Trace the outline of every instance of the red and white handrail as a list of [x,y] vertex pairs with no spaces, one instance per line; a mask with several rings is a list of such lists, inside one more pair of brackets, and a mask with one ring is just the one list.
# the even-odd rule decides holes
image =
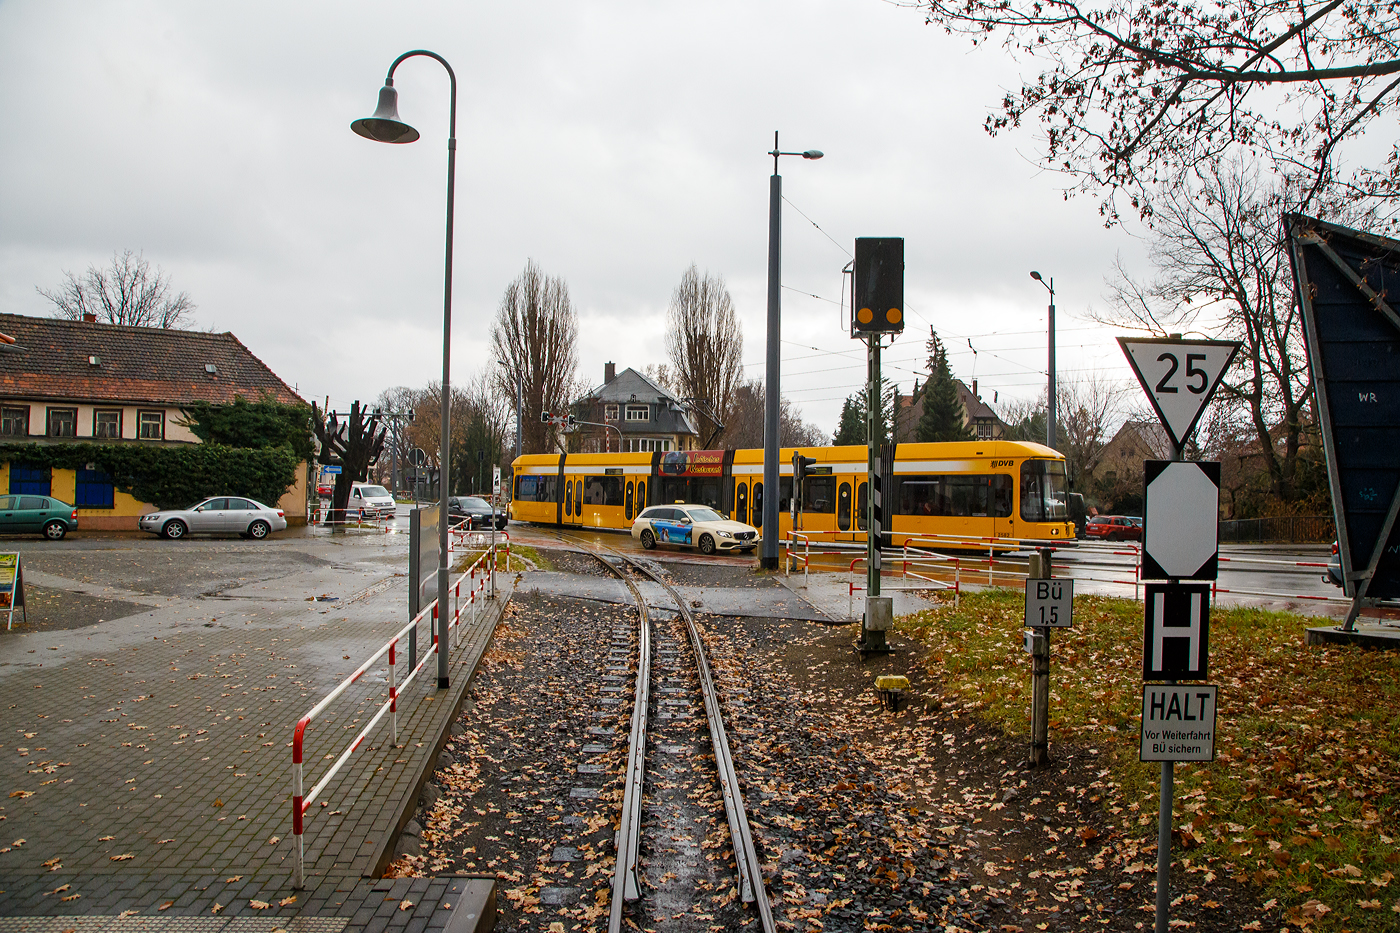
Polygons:
[[[393,744],[398,745],[397,700],[438,651],[436,628],[433,624],[432,649],[426,652],[401,683],[397,678],[398,644],[424,620],[438,618],[438,606],[435,598],[297,721],[293,734],[292,813],[295,859],[293,886],[298,889],[304,887],[304,842],[305,814],[320,794],[387,713],[391,717]],[[304,744],[307,728],[386,654],[389,696],[308,793],[304,793]],[[493,589],[497,550],[509,551],[508,542],[504,547],[490,548],[449,586],[455,595],[449,628],[454,646],[460,643],[461,609],[461,588],[464,581],[468,583],[468,609],[474,618],[478,604],[477,596],[489,583]]]

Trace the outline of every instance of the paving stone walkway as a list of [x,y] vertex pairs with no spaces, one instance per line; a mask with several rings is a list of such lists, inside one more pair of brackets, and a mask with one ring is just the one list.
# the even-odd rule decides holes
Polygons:
[[[498,574],[499,600],[483,603],[452,656],[451,688],[438,692],[433,660],[399,701],[400,746],[392,747],[387,716],[307,814],[305,890],[292,890],[291,739],[296,720],[405,622],[406,580],[387,562],[381,571],[356,574],[351,584],[333,568],[294,569],[283,580],[221,591],[217,599],[109,593],[151,607],[150,611],[93,627],[0,639],[0,930],[154,930],[179,918],[178,930],[319,930],[438,929],[448,922],[451,878],[380,881],[368,877],[392,847],[400,817],[405,815],[510,594],[510,576]],[[383,664],[349,690],[306,735],[307,789],[313,785],[389,692]],[[34,584],[77,587],[72,581],[50,576]],[[419,646],[432,646],[426,623]]]

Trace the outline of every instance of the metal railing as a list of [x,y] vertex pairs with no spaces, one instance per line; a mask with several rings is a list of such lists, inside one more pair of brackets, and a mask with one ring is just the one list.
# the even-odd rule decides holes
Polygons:
[[[306,811],[386,715],[391,719],[393,746],[398,746],[398,700],[427,664],[436,657],[439,648],[437,634],[438,604],[435,598],[297,721],[293,734],[292,797],[292,815],[295,855],[293,888],[304,888],[304,836]],[[387,658],[388,697],[379,706],[369,721],[341,752],[318,782],[304,795],[304,745],[308,727],[382,658]],[[449,635],[452,640],[449,651],[459,644],[462,621],[461,591],[464,580],[468,587],[467,608],[473,622],[478,611],[477,595],[489,584],[493,593],[497,552],[505,549],[489,549],[450,585],[454,595]],[[416,640],[417,628],[425,620],[432,620],[432,646],[400,682],[397,675],[399,641],[411,636]],[[333,758],[334,751],[323,758]]]
[[1221,521],[1219,525],[1220,543],[1328,543],[1335,539],[1336,535],[1333,517],[1324,515],[1306,516],[1281,516]]

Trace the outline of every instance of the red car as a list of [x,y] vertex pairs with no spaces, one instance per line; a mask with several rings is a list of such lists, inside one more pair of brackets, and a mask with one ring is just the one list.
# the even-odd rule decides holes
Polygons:
[[1086,537],[1103,540],[1140,540],[1143,532],[1142,526],[1123,516],[1108,516],[1100,515],[1089,519],[1084,530]]

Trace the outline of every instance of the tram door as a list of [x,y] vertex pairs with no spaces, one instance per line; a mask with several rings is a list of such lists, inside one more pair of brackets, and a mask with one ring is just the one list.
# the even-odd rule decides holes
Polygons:
[[836,508],[837,527],[839,531],[849,531],[851,527],[851,486],[849,482],[843,481],[839,485]]
[[752,486],[752,504],[751,508],[752,520],[751,524],[758,529],[762,529],[763,515],[763,482],[754,482]]
[[640,513],[647,505],[647,485],[645,481],[637,480],[637,491],[635,505],[636,510]]
[[748,523],[747,511],[748,501],[748,487],[746,483],[741,482],[736,484],[735,501],[735,520],[742,523]]
[[633,516],[634,488],[635,483],[629,480],[626,485],[624,504],[625,515],[626,519],[630,521]]

